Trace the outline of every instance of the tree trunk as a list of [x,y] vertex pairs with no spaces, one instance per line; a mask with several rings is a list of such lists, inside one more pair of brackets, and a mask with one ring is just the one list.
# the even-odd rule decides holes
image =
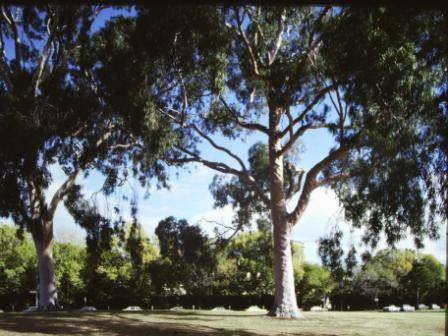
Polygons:
[[287,226],[274,221],[274,262],[275,288],[274,305],[271,311],[271,315],[283,318],[303,318],[303,314],[298,310],[295,288],[294,277],[290,239],[290,231]]
[[291,247],[290,238],[290,228],[287,219],[287,215],[286,202],[283,183],[284,183],[283,168],[283,157],[278,154],[282,144],[277,136],[278,128],[278,118],[280,111],[276,110],[272,113],[271,109],[270,118],[269,155],[270,165],[270,185],[271,207],[271,215],[273,227],[274,239],[274,265],[275,287],[274,304],[270,312],[270,315],[282,318],[302,318],[303,314],[298,309],[295,289]]
[[34,238],[35,247],[38,258],[39,276],[39,310],[54,310],[59,308],[57,297],[56,278],[55,278],[53,254],[53,242],[52,231],[50,232],[43,230],[44,234],[38,238]]

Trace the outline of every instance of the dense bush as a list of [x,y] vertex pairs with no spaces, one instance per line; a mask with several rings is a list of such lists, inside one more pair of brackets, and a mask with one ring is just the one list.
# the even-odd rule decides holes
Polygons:
[[[234,309],[244,309],[252,305],[269,308],[273,301],[272,256],[272,239],[269,229],[241,233],[227,244],[220,247],[210,244],[210,240],[198,227],[170,218],[162,222],[158,229],[159,246],[163,246],[162,252],[142,231],[139,240],[141,258],[132,257],[129,234],[121,241],[113,239],[110,249],[93,254],[84,247],[68,243],[55,243],[56,276],[59,288],[59,302],[67,309],[80,308],[85,302],[100,309],[121,309],[130,305],[138,305],[144,308],[166,309],[176,306],[210,309],[219,306]],[[329,296],[335,309],[371,309],[389,304],[444,303],[445,274],[442,264],[430,255],[422,255],[410,250],[382,250],[355,269],[354,275],[344,283],[347,288],[338,287],[329,270],[325,266],[303,262],[303,249],[297,242],[293,247],[296,282],[299,306],[305,309],[322,304],[323,296]],[[29,236],[20,239],[16,237],[15,227],[0,224],[0,309],[11,311],[13,304],[16,311],[34,304],[35,296],[29,291],[36,290],[37,276],[34,247]]]

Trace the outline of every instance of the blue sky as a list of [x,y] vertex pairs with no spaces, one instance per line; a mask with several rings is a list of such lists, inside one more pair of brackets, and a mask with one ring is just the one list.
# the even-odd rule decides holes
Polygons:
[[[186,168],[172,172],[170,179],[170,190],[151,190],[150,198],[144,199],[145,192],[136,181],[129,181],[126,186],[108,200],[95,192],[100,190],[104,177],[97,172],[91,172],[88,178],[80,178],[78,182],[83,183],[85,195],[91,197],[96,202],[103,213],[108,213],[118,203],[124,213],[128,212],[129,205],[125,202],[120,200],[120,196],[124,194],[128,195],[137,194],[139,202],[139,219],[148,234],[152,235],[159,221],[169,216],[186,219],[193,224],[200,224],[205,231],[212,235],[213,228],[212,224],[205,222],[210,220],[228,224],[232,220],[233,213],[231,208],[213,209],[213,200],[208,188],[215,172],[200,165],[191,165]],[[313,192],[307,211],[299,223],[293,229],[292,238],[303,243],[305,247],[305,258],[311,262],[320,262],[317,253],[317,240],[326,233],[337,223],[345,233],[345,244],[354,243],[359,246],[362,232],[358,230],[350,233],[350,228],[344,221],[341,209],[335,195],[331,190],[320,188]],[[333,144],[331,136],[325,130],[316,130],[307,132],[302,140],[305,150],[296,164],[304,169],[308,169],[326,155]],[[62,241],[82,242],[85,234],[82,229],[77,226],[61,203],[56,213],[54,222],[56,239]],[[267,141],[261,136],[257,134],[246,137],[245,141],[231,141],[217,136],[216,141],[231,148],[235,153],[246,159],[248,148],[257,141]],[[441,234],[442,239],[436,242],[426,241],[424,252],[432,253],[440,260],[445,262],[445,235]],[[54,178],[54,182],[47,191],[47,196],[51,197],[59,185],[63,183],[65,175],[57,166],[53,166],[51,170]],[[100,14],[94,24],[94,31],[102,26],[108,18],[124,12],[108,9]],[[224,159],[221,153],[217,152],[208,146],[199,146],[205,158],[216,160]],[[399,243],[399,247],[414,247],[411,238]],[[13,57],[12,45],[7,45],[7,57]],[[385,247],[384,241],[380,246]],[[445,232],[443,227],[441,232]]]
[[[229,225],[232,219],[233,212],[230,207],[222,209],[213,209],[213,199],[208,189],[215,172],[205,166],[192,164],[183,169],[172,171],[170,182],[170,189],[155,190],[151,189],[150,198],[144,199],[145,190],[141,188],[137,182],[131,180],[127,185],[108,200],[95,192],[100,189],[104,178],[99,173],[94,172],[86,179],[81,179],[85,194],[90,195],[95,194],[93,198],[103,213],[110,213],[114,205],[119,204],[123,213],[129,214],[129,205],[119,199],[123,194],[130,195],[137,195],[139,203],[139,210],[138,217],[148,235],[153,235],[158,222],[168,216],[187,219],[191,224],[199,224],[207,233],[212,234],[214,225],[209,222],[214,221]],[[365,249],[360,240],[361,230],[350,231],[350,226],[343,220],[343,212],[335,195],[330,189],[320,188],[313,192],[310,203],[304,216],[292,231],[292,239],[302,242],[305,248],[306,261],[320,263],[317,253],[317,242],[319,238],[329,232],[334,225],[338,225],[344,232],[344,243],[347,247],[353,242],[361,252]],[[308,132],[303,138],[304,152],[297,164],[306,169],[312,166],[326,154],[333,143],[332,138],[324,131],[315,131]],[[73,221],[62,204],[58,209],[55,216],[55,235],[57,240],[83,242],[84,232]],[[245,142],[237,141],[231,142],[220,137],[215,138],[217,142],[228,145],[235,152],[246,158],[247,149],[255,142],[261,139],[257,136],[252,136],[247,138]],[[421,251],[433,254],[441,261],[445,263],[445,242],[443,233],[440,241],[425,241],[425,248]],[[65,176],[59,168],[52,167],[55,179],[47,194],[52,195],[57,186],[61,184]],[[205,158],[222,159],[221,155],[205,144],[200,147]],[[414,248],[412,239],[408,238],[397,245],[402,248]],[[383,249],[386,245],[383,239],[379,247]],[[291,209],[297,199],[293,199],[289,205]]]

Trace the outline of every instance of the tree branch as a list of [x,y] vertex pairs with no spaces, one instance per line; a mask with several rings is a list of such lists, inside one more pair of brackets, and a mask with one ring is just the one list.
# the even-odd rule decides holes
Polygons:
[[[225,153],[237,161],[243,170],[243,171],[247,171],[247,169],[242,159],[230,150],[227,148],[217,144],[214,140],[197,127],[195,124],[185,125],[180,121],[173,116],[168,113],[166,113],[161,109],[159,109],[162,113],[166,115],[170,118],[176,123],[185,128],[185,127],[193,129],[195,132],[199,134],[199,136],[206,140],[210,145],[216,149]],[[169,109],[174,112],[182,117],[182,113],[181,112],[174,109]]]
[[53,217],[58,205],[63,198],[69,193],[71,189],[75,184],[76,179],[79,175],[88,165],[92,161],[93,157],[92,153],[97,149],[101,147],[112,135],[112,131],[110,129],[96,142],[94,146],[86,149],[81,153],[77,155],[78,157],[79,166],[70,173],[68,177],[65,181],[58,189],[53,196],[48,209],[48,214],[49,218]]
[[19,8],[16,8],[16,16],[15,18],[12,14],[10,10],[8,14],[7,12],[3,6],[2,7],[2,13],[6,21],[10,27],[11,28],[14,40],[15,51],[15,55],[16,59],[21,67],[23,67],[23,59],[21,42],[18,30],[17,23],[19,11]]
[[0,31],[0,48],[1,52],[0,59],[0,76],[3,80],[9,92],[10,91],[11,91],[13,87],[12,82],[10,77],[11,75],[11,70],[6,60],[6,57],[4,49],[5,47],[3,36],[3,35]]
[[182,162],[197,162],[202,164],[212,169],[225,174],[230,174],[236,176],[242,180],[248,183],[253,189],[260,197],[265,204],[265,205],[269,206],[270,202],[269,199],[258,185],[252,175],[251,175],[246,171],[240,171],[230,167],[224,163],[220,162],[206,160],[202,158],[198,155],[181,146],[177,146],[175,147],[184,153],[189,155],[190,157],[176,160]]
[[234,8],[237,25],[237,29],[236,31],[237,35],[241,37],[244,43],[249,54],[253,69],[252,69],[254,74],[259,77],[265,80],[268,79],[260,73],[258,64],[258,60],[260,60],[260,62],[263,66],[263,62],[254,49],[251,44],[242,26],[242,21],[240,17],[239,16],[238,8]]
[[286,19],[285,11],[284,9],[279,19],[279,25],[277,37],[275,45],[273,49],[274,50],[268,51],[268,65],[272,65],[273,64],[275,60],[282,43],[283,39],[284,26]]
[[244,163],[240,157],[239,157],[227,148],[226,148],[215,143],[213,139],[212,139],[199,129],[196,125],[192,125],[191,127],[202,137],[208,141],[214,148],[223,152],[224,152],[236,160],[240,165],[243,170],[243,171],[247,171],[247,169]]
[[288,150],[293,146],[300,136],[301,136],[308,130],[312,129],[316,129],[328,127],[328,125],[320,123],[316,124],[307,124],[302,126],[297,130],[283,147],[277,153],[278,157],[279,156],[285,155]]
[[[38,94],[38,89],[41,82],[43,73],[45,68],[48,63],[48,59],[51,52],[51,48],[54,36],[51,32],[50,33],[44,46],[42,53],[40,57],[38,68],[35,71],[33,75],[32,82],[32,87],[34,87],[34,96],[36,97]],[[51,19],[49,17],[47,26],[48,28],[51,20]]]
[[253,15],[251,11],[247,8],[245,6],[244,10],[248,15],[251,21],[252,22],[253,22],[259,35],[260,35],[263,40],[265,37],[264,33],[258,21]]
[[280,132],[280,136],[281,138],[285,136],[287,134],[291,132],[291,129],[293,129],[295,125],[305,118],[305,117],[309,111],[310,112],[319,102],[325,95],[333,89],[335,84],[326,87],[320,91],[319,92],[314,98],[305,108],[300,114],[297,118],[294,119],[292,123],[290,122],[288,126],[282,131]]
[[334,175],[326,177],[321,179],[316,182],[316,187],[319,187],[330,183],[335,182],[346,179],[352,176],[351,174],[341,172]]
[[284,172],[288,175],[290,182],[288,189],[286,190],[285,197],[287,200],[291,198],[295,193],[299,191],[301,187],[302,181],[305,171],[302,169],[297,168],[295,165],[290,162],[285,163],[287,164],[288,169]]
[[219,97],[225,107],[231,114],[233,118],[231,119],[240,126],[247,129],[252,130],[257,130],[262,132],[268,135],[270,134],[269,129],[264,126],[260,124],[256,123],[248,123],[242,120],[241,120],[239,115],[233,108],[229,106],[222,96]]
[[313,55],[314,54],[316,54],[321,45],[321,38],[315,38],[317,27],[322,21],[325,16],[331,7],[330,5],[327,5],[323,10],[316,21],[314,23],[313,29],[310,34],[308,44],[308,46],[304,56],[304,60],[302,64],[302,66],[306,66],[308,62],[309,63],[314,64]]
[[320,161],[310,169],[306,176],[305,182],[303,187],[302,192],[296,206],[292,213],[288,214],[288,221],[291,228],[295,225],[300,217],[303,213],[309,202],[310,196],[312,191],[319,186],[318,182],[316,180],[317,175],[324,169],[336,160],[340,159],[346,155],[351,148],[348,146],[342,146],[337,149],[329,153],[325,158]]

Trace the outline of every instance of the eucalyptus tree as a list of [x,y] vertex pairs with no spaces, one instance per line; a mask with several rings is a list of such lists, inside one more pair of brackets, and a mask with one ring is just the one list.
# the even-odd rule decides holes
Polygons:
[[[437,224],[424,219],[425,201],[420,181],[426,164],[424,160],[412,160],[422,153],[418,140],[421,121],[417,116],[434,103],[435,88],[441,85],[440,68],[428,66],[427,55],[420,53],[426,35],[434,36],[432,29],[425,33],[432,14],[421,16],[411,12],[400,18],[396,10],[377,8],[365,13],[356,9],[326,7],[292,8],[234,7],[217,8],[203,7],[199,10],[186,7],[159,8],[137,8],[137,18],[114,21],[100,40],[100,66],[94,69],[109,102],[126,115],[136,134],[144,135],[139,125],[143,123],[164,127],[172,145],[163,158],[167,164],[195,162],[234,178],[230,183],[218,177],[212,187],[219,207],[230,203],[237,210],[236,225],[245,225],[257,212],[271,215],[274,237],[275,300],[270,314],[282,317],[300,317],[295,295],[290,240],[291,230],[300,220],[308,205],[312,191],[323,186],[334,186],[345,207],[347,218],[356,225],[367,227],[366,240],[374,244],[383,231],[391,244],[404,236],[407,227],[420,242],[425,235],[437,236]],[[308,170],[296,166],[293,153],[302,137],[313,130],[333,135],[332,149]],[[220,143],[223,137],[231,140],[244,139],[249,132],[265,138],[265,149],[255,146],[249,152],[249,164],[233,150]],[[204,142],[223,156],[222,160],[207,159],[198,149],[197,142]],[[419,29],[420,34],[411,34],[409,18]],[[400,173],[402,167],[410,168]]]
[[[102,190],[108,195],[127,175],[130,158],[143,155],[141,147],[133,145],[142,141],[131,134],[127,115],[118,115],[110,99],[99,90],[100,80],[95,71],[96,62],[92,61],[91,52],[94,43],[92,39],[92,25],[101,8],[92,6],[45,6],[23,7],[3,6],[0,21],[1,34],[0,77],[0,140],[2,144],[0,154],[2,159],[0,176],[1,180],[0,215],[12,218],[21,230],[27,229],[32,235],[38,256],[39,270],[39,305],[41,309],[52,309],[58,306],[52,249],[53,243],[53,218],[58,207],[65,198],[69,210],[79,209],[80,188],[77,184],[78,177],[96,168],[107,177]],[[163,168],[156,164],[151,165],[147,159],[135,160],[134,171],[146,172],[140,176],[143,184],[147,177],[158,175],[164,180]],[[105,228],[111,223],[97,214],[78,222],[94,235],[98,227],[111,234],[112,230]],[[57,163],[67,176],[52,196],[47,192],[54,180],[49,167]],[[147,139],[152,139],[145,148],[145,154],[157,147],[164,137],[151,137],[151,131],[147,129]],[[160,125],[154,129],[161,133]]]
[[[70,188],[81,171],[90,161],[88,142],[76,144],[78,135],[85,131],[82,120],[76,118],[76,113],[85,116],[89,109],[81,106],[87,102],[72,89],[75,85],[66,80],[69,75],[74,53],[80,41],[86,34],[94,14],[94,10],[89,8],[75,9],[56,7],[21,7],[2,6],[1,27],[1,97],[2,107],[0,119],[3,164],[2,171],[2,216],[10,216],[20,228],[29,230],[32,235],[38,256],[40,286],[39,305],[45,308],[58,306],[52,253],[53,235],[53,219],[57,206]],[[47,203],[45,192],[51,182],[51,175],[47,167],[58,159],[69,176]],[[105,139],[98,138],[98,145],[101,146]],[[70,151],[68,146],[73,146],[74,150]]]
[[[422,173],[423,164],[414,165],[411,170],[400,173],[399,168],[411,163],[417,147],[414,135],[418,133],[417,115],[434,99],[434,89],[440,80],[438,72],[428,66],[425,58],[418,53],[423,35],[414,36],[404,29],[404,20],[387,21],[391,14],[388,9],[380,8],[364,13],[354,9],[341,9],[328,7],[292,8],[232,7],[203,10],[204,16],[177,9],[161,15],[151,9],[140,11],[137,26],[148,35],[166,33],[171,72],[173,100],[164,102],[158,109],[169,119],[180,136],[173,161],[200,163],[222,174],[233,176],[238,188],[228,187],[222,180],[223,192],[214,187],[221,204],[231,203],[237,210],[239,218],[246,222],[260,209],[269,213],[273,224],[274,250],[275,300],[270,314],[281,317],[301,317],[296,301],[290,241],[291,230],[302,218],[314,189],[326,186],[335,187],[345,206],[347,218],[359,226],[367,226],[366,240],[374,243],[383,231],[391,243],[403,237],[407,227],[420,240],[426,235],[436,236],[437,227],[424,221],[425,202],[420,184],[416,182]],[[327,131],[333,136],[332,149],[306,171],[286,159],[305,134],[314,130]],[[266,171],[260,175],[230,148],[219,142],[224,137],[232,140],[244,138],[247,133],[257,133],[267,140]],[[220,160],[208,159],[187,139],[202,141],[227,158]],[[150,33],[146,28],[152,18],[159,21],[159,31]],[[175,26],[170,26],[167,19],[169,15],[180,17]],[[349,35],[360,44],[353,55]],[[401,139],[408,139],[414,145],[407,150]],[[145,36],[139,40],[139,48],[144,50],[145,40]],[[384,154],[388,158],[382,165],[381,158]],[[424,26],[425,22],[415,19],[416,23]],[[368,200],[375,205],[369,210]],[[401,141],[394,141],[398,133]]]
[[[311,191],[316,187],[343,177],[338,174],[317,180],[318,174],[332,162],[347,152],[346,146],[332,152],[312,169],[306,177],[303,188],[300,183],[305,172],[291,164],[295,179],[287,196],[284,187],[284,157],[307,130],[332,126],[323,123],[325,114],[312,110],[335,85],[322,85],[320,78],[313,78],[313,64],[321,35],[317,32],[329,9],[322,11],[313,8],[299,9],[288,9],[238,8],[219,10],[205,8],[206,15],[196,14],[189,16],[177,9],[179,27],[169,27],[166,15],[176,15],[176,10],[157,16],[151,9],[140,12],[137,28],[147,34],[151,34],[145,26],[152,20],[160,20],[159,32],[167,30],[170,49],[170,66],[175,88],[171,90],[178,99],[160,108],[180,134],[179,141],[175,145],[177,157],[166,159],[178,162],[198,162],[221,173],[234,175],[245,188],[241,192],[249,194],[248,200],[258,198],[261,203],[252,209],[267,209],[273,221],[275,260],[275,300],[271,314],[282,317],[300,317],[295,295],[290,238],[290,231],[301,216],[308,202]],[[247,167],[245,162],[230,149],[219,144],[211,137],[217,132],[233,140],[244,135],[245,131],[258,132],[268,138],[267,172],[258,177]],[[237,169],[231,163],[208,160],[203,157],[191,141],[185,144],[185,139],[202,140],[237,164]],[[294,210],[289,214],[286,209],[286,200],[298,193],[302,187],[303,192]],[[239,217],[254,214],[241,207]],[[228,100],[231,96],[239,103],[231,104]],[[140,45],[145,45],[145,36],[139,39]],[[285,117],[290,124],[281,128]],[[304,107],[299,112],[294,106]],[[263,115],[267,125],[262,124]]]

